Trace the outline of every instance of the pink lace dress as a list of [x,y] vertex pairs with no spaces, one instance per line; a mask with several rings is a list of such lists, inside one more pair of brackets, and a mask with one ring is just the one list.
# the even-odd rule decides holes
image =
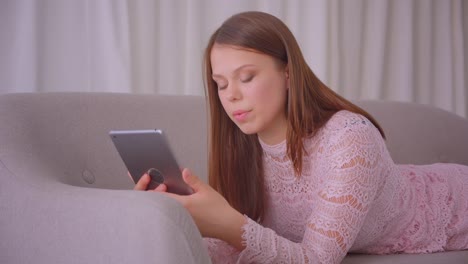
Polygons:
[[378,130],[363,116],[346,111],[340,111],[334,115],[314,137],[305,140],[306,155],[304,159],[302,176],[295,178],[290,160],[286,156],[286,141],[272,147],[261,142],[264,152],[264,164],[268,206],[265,221],[261,225],[246,217],[247,221],[243,228],[243,242],[246,247],[241,253],[223,241],[205,238],[213,263],[340,263],[348,252],[376,254],[403,253],[419,253],[468,249],[468,166],[452,164],[412,165],[395,165]]

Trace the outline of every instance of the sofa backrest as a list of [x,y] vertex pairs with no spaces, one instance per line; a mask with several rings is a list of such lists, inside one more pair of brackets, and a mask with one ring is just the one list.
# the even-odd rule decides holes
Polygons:
[[402,164],[428,164],[440,162],[449,163],[456,163],[468,165],[468,119],[459,116],[455,114],[438,108],[416,103],[366,100],[368,101],[357,101],[356,104],[360,106],[373,115],[384,129],[387,138],[386,143],[390,153],[395,163]]
[[[35,94],[9,94],[0,96],[0,160],[20,177],[26,174],[29,179],[38,170],[50,176],[53,180],[77,186],[116,189],[132,188],[132,182],[127,176],[127,171],[108,134],[109,130],[150,129],[158,128],[164,130],[180,166],[189,167],[195,173],[201,176],[206,175],[207,127],[204,98],[199,96],[166,96],[99,93],[37,93]],[[41,184],[42,179],[37,179],[36,184]]]
[[[189,168],[206,181],[207,169],[207,119],[205,99],[199,96],[175,96],[102,93],[35,93],[33,94],[8,94],[0,96],[0,161],[25,182],[44,183],[44,179],[35,179],[33,174],[47,175],[52,180],[76,186],[117,189],[132,188],[132,183],[126,174],[126,170],[108,135],[109,130],[126,129],[148,129],[157,128],[165,130],[171,146],[180,165]],[[442,110],[417,104],[373,101],[360,101],[356,103],[372,114],[382,125],[387,135],[387,144],[395,162],[421,164],[439,162],[452,162],[468,164],[468,120]]]

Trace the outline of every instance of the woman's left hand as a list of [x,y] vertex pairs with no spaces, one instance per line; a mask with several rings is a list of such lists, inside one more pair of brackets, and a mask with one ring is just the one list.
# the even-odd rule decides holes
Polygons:
[[211,237],[223,240],[240,250],[243,249],[242,240],[242,227],[245,223],[245,219],[243,215],[229,205],[225,199],[209,185],[203,182],[196,176],[191,173],[188,169],[184,169],[182,175],[185,182],[194,190],[194,194],[183,196],[170,193],[164,193],[178,201],[189,211],[203,237]]

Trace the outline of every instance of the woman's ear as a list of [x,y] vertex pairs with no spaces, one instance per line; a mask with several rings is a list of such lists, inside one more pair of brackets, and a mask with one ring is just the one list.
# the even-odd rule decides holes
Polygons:
[[285,68],[286,85],[287,90],[289,90],[290,81],[289,76],[289,68],[287,64]]

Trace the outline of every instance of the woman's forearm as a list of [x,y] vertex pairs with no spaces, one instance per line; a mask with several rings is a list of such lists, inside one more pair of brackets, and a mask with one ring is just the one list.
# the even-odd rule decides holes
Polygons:
[[225,226],[224,230],[220,234],[219,238],[225,241],[240,251],[242,251],[245,247],[242,242],[243,227],[246,223],[245,217],[241,213],[236,210],[232,208],[232,209],[226,216]]

